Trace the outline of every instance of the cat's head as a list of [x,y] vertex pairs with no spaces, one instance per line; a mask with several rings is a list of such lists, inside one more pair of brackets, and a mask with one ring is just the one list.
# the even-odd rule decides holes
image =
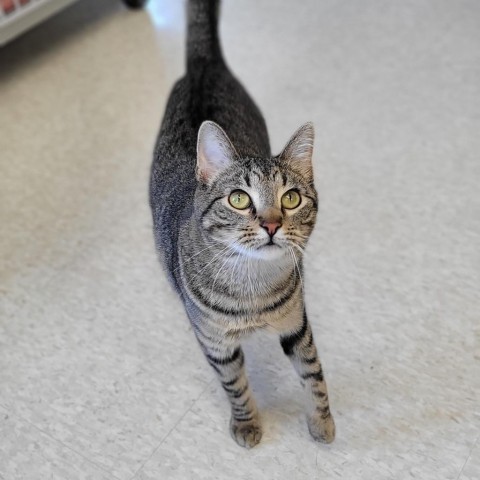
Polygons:
[[314,227],[317,210],[317,195],[313,182],[312,159],[314,132],[312,124],[308,123],[297,130],[280,154],[272,158],[243,158],[239,156],[225,132],[214,122],[206,121],[199,128],[197,147],[197,172],[196,213],[206,234],[218,241],[251,257],[272,260],[293,251],[302,251]]

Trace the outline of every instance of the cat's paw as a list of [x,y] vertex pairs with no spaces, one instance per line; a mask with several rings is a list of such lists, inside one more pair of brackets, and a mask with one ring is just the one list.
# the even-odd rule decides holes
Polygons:
[[232,417],[230,423],[230,431],[233,438],[237,444],[245,448],[249,449],[253,447],[259,443],[261,439],[262,435],[262,430],[258,415],[251,420],[247,422],[243,422],[236,420]]
[[311,435],[315,440],[324,443],[330,443],[334,441],[335,435],[335,424],[332,416],[330,413],[325,419],[320,413],[316,412],[312,415],[308,415],[307,420],[308,428]]

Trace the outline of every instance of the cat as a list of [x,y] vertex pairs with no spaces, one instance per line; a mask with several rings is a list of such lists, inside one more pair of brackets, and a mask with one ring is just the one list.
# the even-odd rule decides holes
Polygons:
[[150,197],[156,246],[169,279],[181,298],[198,341],[208,362],[217,374],[231,404],[230,432],[234,440],[243,447],[251,448],[261,440],[262,432],[259,414],[245,372],[241,340],[256,330],[267,329],[279,334],[281,346],[299,375],[307,397],[307,425],[314,440],[329,443],[335,438],[335,424],[330,411],[326,385],[305,308],[302,281],[304,248],[316,222],[317,199],[312,168],[314,132],[312,124],[307,123],[296,131],[279,155],[272,156],[265,122],[257,106],[227,67],[222,54],[218,33],[219,0],[189,0],[187,8],[188,19],[186,73],[174,86],[169,98],[155,148],[151,170]]

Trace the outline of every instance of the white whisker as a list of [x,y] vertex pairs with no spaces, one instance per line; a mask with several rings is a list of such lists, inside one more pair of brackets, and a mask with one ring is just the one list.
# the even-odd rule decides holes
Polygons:
[[215,261],[217,257],[218,257],[224,253],[229,249],[232,247],[228,246],[227,246],[219,252],[213,256],[213,257],[197,274],[192,278],[190,283],[193,283],[194,280],[210,265]]
[[[204,248],[190,257],[182,260],[185,262],[189,262],[198,255],[207,250],[215,247],[217,245],[211,245]],[[172,273],[176,272],[180,267],[180,265],[172,271]]]
[[289,249],[289,250],[292,256],[295,266],[298,271],[299,276],[301,284],[302,291],[304,291],[303,281],[302,274],[293,250],[290,246]]
[[216,274],[214,280],[212,284],[212,290],[211,288],[212,294],[213,294],[216,281],[220,273],[230,258],[236,253],[234,249],[230,247],[231,252],[224,261],[219,269]]
[[234,263],[234,265],[232,269],[231,275],[230,279],[231,277],[231,283],[233,283],[234,279],[233,280],[233,275],[236,269],[237,264],[239,259],[241,255],[239,254],[236,259]]

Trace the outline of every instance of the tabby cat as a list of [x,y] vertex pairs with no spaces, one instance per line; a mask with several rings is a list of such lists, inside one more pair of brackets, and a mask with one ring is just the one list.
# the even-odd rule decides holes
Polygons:
[[250,449],[260,441],[262,432],[259,414],[245,372],[241,340],[259,328],[279,333],[281,346],[301,378],[307,397],[307,424],[313,439],[328,443],[334,440],[335,426],[329,407],[327,389],[305,309],[302,280],[304,248],[314,226],[317,212],[317,197],[312,173],[313,126],[308,123],[299,128],[279,155],[272,157],[265,122],[258,108],[224,62],[218,36],[219,0],[189,0],[188,7],[187,67],[185,76],[176,83],[170,95],[156,145],[151,173],[150,196],[156,245],[169,278],[182,300],[196,336],[208,362],[216,372],[231,404],[230,432],[239,445]]

